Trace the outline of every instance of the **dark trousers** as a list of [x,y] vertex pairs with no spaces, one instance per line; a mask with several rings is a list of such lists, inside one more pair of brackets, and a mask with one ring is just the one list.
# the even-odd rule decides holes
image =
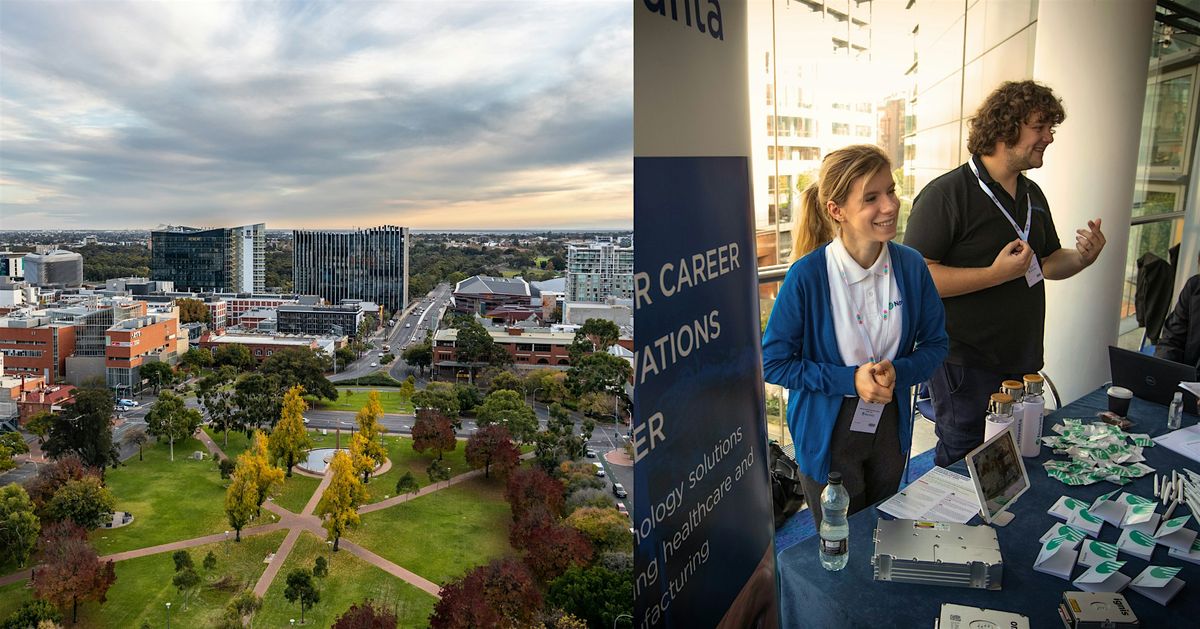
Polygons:
[[[901,451],[898,430],[898,407],[894,399],[885,406],[875,433],[852,432],[850,428],[859,398],[844,398],[835,424],[830,450],[830,471],[841,473],[844,485],[850,497],[848,513],[852,514],[894,494],[898,488],[905,464],[905,453]],[[806,475],[800,474],[800,482],[818,531],[822,520],[820,495],[826,486]]]
[[990,395],[999,391],[1002,381],[1011,379],[1020,380],[1024,374],[1001,373],[948,363],[944,363],[935,369],[929,382],[934,413],[935,433],[938,439],[935,454],[935,464],[945,468],[962,459],[972,450],[982,444],[985,431],[985,421]]

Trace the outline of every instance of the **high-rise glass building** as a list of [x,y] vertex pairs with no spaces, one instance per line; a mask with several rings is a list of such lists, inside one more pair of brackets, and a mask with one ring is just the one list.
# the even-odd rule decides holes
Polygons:
[[151,232],[151,280],[174,281],[175,290],[201,292],[263,292],[265,281],[265,223],[237,227],[205,229],[178,226]]
[[633,299],[633,268],[634,250],[631,244],[624,245],[618,240],[611,238],[601,238],[586,245],[569,247],[567,274],[567,301],[602,302],[607,298]]
[[340,303],[344,298],[371,301],[395,312],[404,309],[408,302],[408,258],[410,233],[408,228],[386,225],[370,229],[313,231],[309,230],[293,230],[293,246],[294,290],[301,294],[316,294],[333,304]]

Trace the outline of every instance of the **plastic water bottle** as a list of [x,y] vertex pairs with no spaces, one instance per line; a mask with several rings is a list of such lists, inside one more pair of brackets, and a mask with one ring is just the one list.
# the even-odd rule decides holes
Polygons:
[[828,484],[821,494],[822,520],[819,533],[820,541],[820,563],[826,570],[837,571],[845,568],[848,558],[848,542],[849,530],[847,516],[849,496],[842,483],[841,473],[831,472],[828,478]]
[[[1182,396],[1182,392],[1175,392],[1169,408],[1167,423],[1167,429],[1174,430],[1181,428],[1182,420],[1182,410],[1183,403]],[[824,503],[824,494],[823,501]]]

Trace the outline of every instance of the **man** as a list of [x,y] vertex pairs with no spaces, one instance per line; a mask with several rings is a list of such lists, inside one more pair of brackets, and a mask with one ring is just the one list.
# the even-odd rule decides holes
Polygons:
[[967,148],[973,155],[968,163],[931,181],[917,196],[907,226],[905,244],[922,252],[944,304],[950,346],[946,361],[931,377],[930,383],[938,440],[935,461],[940,466],[950,465],[982,443],[989,394],[997,392],[1002,381],[1038,371],[1042,367],[1045,305],[1044,280],[1067,279],[1093,263],[1105,245],[1100,219],[1088,222],[1086,229],[1077,230],[1075,248],[1062,248],[1044,193],[1022,171],[1042,166],[1045,151],[1054,140],[1055,127],[1066,118],[1062,104],[1049,88],[1031,81],[1005,82],[986,98],[971,121]]
[[1200,273],[1188,279],[1178,298],[1175,308],[1167,318],[1154,352],[1157,357],[1196,367],[1200,372]]

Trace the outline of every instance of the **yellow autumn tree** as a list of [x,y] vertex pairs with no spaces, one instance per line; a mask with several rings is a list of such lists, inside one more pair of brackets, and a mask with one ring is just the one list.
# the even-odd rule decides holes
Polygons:
[[367,404],[359,410],[356,416],[358,430],[352,439],[351,447],[352,459],[355,471],[362,475],[364,484],[369,482],[371,471],[388,460],[387,451],[382,442],[382,429],[379,421],[383,415],[383,409],[377,391],[369,391]]
[[285,462],[286,477],[291,477],[293,467],[313,445],[303,422],[303,412],[308,408],[302,397],[304,390],[302,386],[298,385],[291,388],[285,395],[282,405],[281,416],[271,433],[267,443],[272,460]]
[[254,481],[240,469],[234,473],[231,485],[228,487],[225,499],[225,510],[229,524],[235,529],[236,533],[235,541],[240,542],[240,533],[243,527],[253,519],[258,508],[257,499],[257,487]]
[[255,431],[250,447],[238,456],[235,474],[242,474],[256,486],[256,506],[260,509],[271,489],[284,481],[284,471],[271,463],[267,438],[262,431]]
[[322,518],[322,526],[328,531],[327,540],[333,540],[333,551],[339,550],[339,539],[349,528],[356,527],[361,522],[356,508],[366,499],[367,493],[354,471],[351,457],[344,451],[336,451],[330,463],[331,480],[317,506],[316,515]]

